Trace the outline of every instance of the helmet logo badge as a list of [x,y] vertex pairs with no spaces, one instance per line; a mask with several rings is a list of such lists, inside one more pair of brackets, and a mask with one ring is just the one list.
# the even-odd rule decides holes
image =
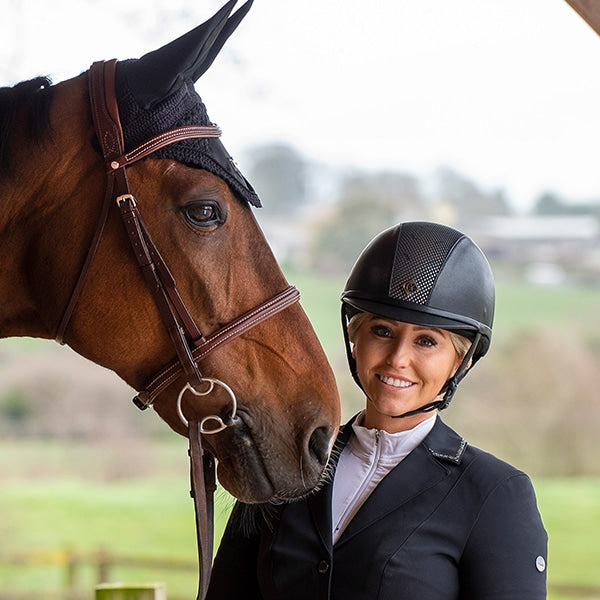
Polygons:
[[401,284],[401,288],[405,296],[410,296],[416,293],[419,289],[418,285],[414,279],[409,279]]

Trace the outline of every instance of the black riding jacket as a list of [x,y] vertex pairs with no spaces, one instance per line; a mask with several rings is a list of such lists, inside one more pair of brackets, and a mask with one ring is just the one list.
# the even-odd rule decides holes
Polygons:
[[[238,504],[224,534],[215,562],[208,598],[212,600],[367,600],[540,600],[546,598],[547,537],[537,507],[533,487],[527,475],[493,456],[469,445],[438,418],[426,439],[385,477],[365,502],[334,546],[331,541],[331,483],[307,499],[271,508],[266,518],[256,516],[257,509],[249,510]],[[260,519],[256,530],[250,534],[241,530],[239,515],[246,513]],[[349,424],[342,428],[337,444],[339,451],[353,432]]]

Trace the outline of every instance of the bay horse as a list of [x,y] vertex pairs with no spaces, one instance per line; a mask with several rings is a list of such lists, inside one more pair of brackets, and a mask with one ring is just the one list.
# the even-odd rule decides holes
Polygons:
[[44,76],[0,90],[0,240],[0,337],[25,336],[58,340],[91,361],[113,371],[138,392],[135,401],[141,408],[151,406],[172,429],[187,437],[189,422],[199,422],[202,441],[218,461],[218,480],[233,496],[247,503],[292,499],[309,493],[320,482],[339,423],[340,411],[334,376],[294,288],[287,283],[250,209],[261,205],[258,197],[219,140],[220,129],[210,121],[195,85],[249,9],[251,1],[232,13],[236,0],[231,0],[209,20],[167,45],[138,59],[99,61],[81,75],[54,85]]

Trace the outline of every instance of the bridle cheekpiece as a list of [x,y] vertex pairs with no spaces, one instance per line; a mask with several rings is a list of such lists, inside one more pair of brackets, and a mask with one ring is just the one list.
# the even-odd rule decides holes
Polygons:
[[[184,374],[186,381],[177,398],[177,415],[188,430],[189,444],[191,493],[194,501],[199,558],[199,580],[198,599],[204,599],[208,590],[212,561],[213,537],[213,497],[216,486],[214,457],[202,447],[201,434],[216,434],[236,422],[237,402],[233,390],[219,379],[202,377],[198,364],[209,352],[298,301],[300,292],[291,285],[272,298],[238,317],[218,330],[206,336],[200,331],[178,292],[174,278],[153,242],[128,185],[126,168],[163,147],[185,139],[219,137],[222,131],[215,125],[182,126],[151,137],[128,152],[124,152],[124,142],[116,94],[115,74],[117,60],[95,62],[89,70],[89,92],[93,122],[105,161],[107,180],[105,195],[99,219],[83,265],[56,332],[55,339],[62,344],[69,324],[80,299],[89,270],[97,251],[112,202],[116,202],[140,269],[147,282],[163,322],[175,347],[177,359],[154,376],[134,398],[134,403],[143,410],[152,405],[162,391]],[[208,415],[192,420],[186,419],[181,406],[183,396],[187,391],[200,398],[212,392],[215,386],[222,387],[231,399],[231,409],[226,420],[218,415]]]

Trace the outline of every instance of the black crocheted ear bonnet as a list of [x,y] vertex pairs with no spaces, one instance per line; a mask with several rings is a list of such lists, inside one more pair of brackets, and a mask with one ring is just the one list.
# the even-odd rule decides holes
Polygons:
[[[146,140],[156,135],[174,128],[187,125],[213,125],[209,118],[204,104],[201,98],[195,90],[193,81],[189,80],[184,81],[181,86],[168,96],[149,108],[142,107],[136,100],[128,84],[128,72],[137,60],[128,60],[117,63],[116,83],[120,116],[124,135],[125,151],[131,150]],[[189,166],[207,170],[226,181],[238,197],[257,207],[261,206],[260,200],[251,185],[242,174],[220,140],[216,138],[194,138],[173,143],[158,150],[149,156],[156,158],[171,158]]]
[[[248,1],[232,15],[236,0],[230,0],[211,18],[191,31],[161,48],[139,58],[118,62],[116,72],[116,91],[126,153],[152,137],[177,127],[192,125],[214,125],[209,118],[204,104],[193,86],[212,63],[227,39],[250,9],[253,0]],[[175,142],[154,152],[150,157],[174,159],[192,167],[204,169],[223,179],[239,198],[257,207],[261,206],[258,196],[239,170],[234,161],[218,138],[197,138]]]

